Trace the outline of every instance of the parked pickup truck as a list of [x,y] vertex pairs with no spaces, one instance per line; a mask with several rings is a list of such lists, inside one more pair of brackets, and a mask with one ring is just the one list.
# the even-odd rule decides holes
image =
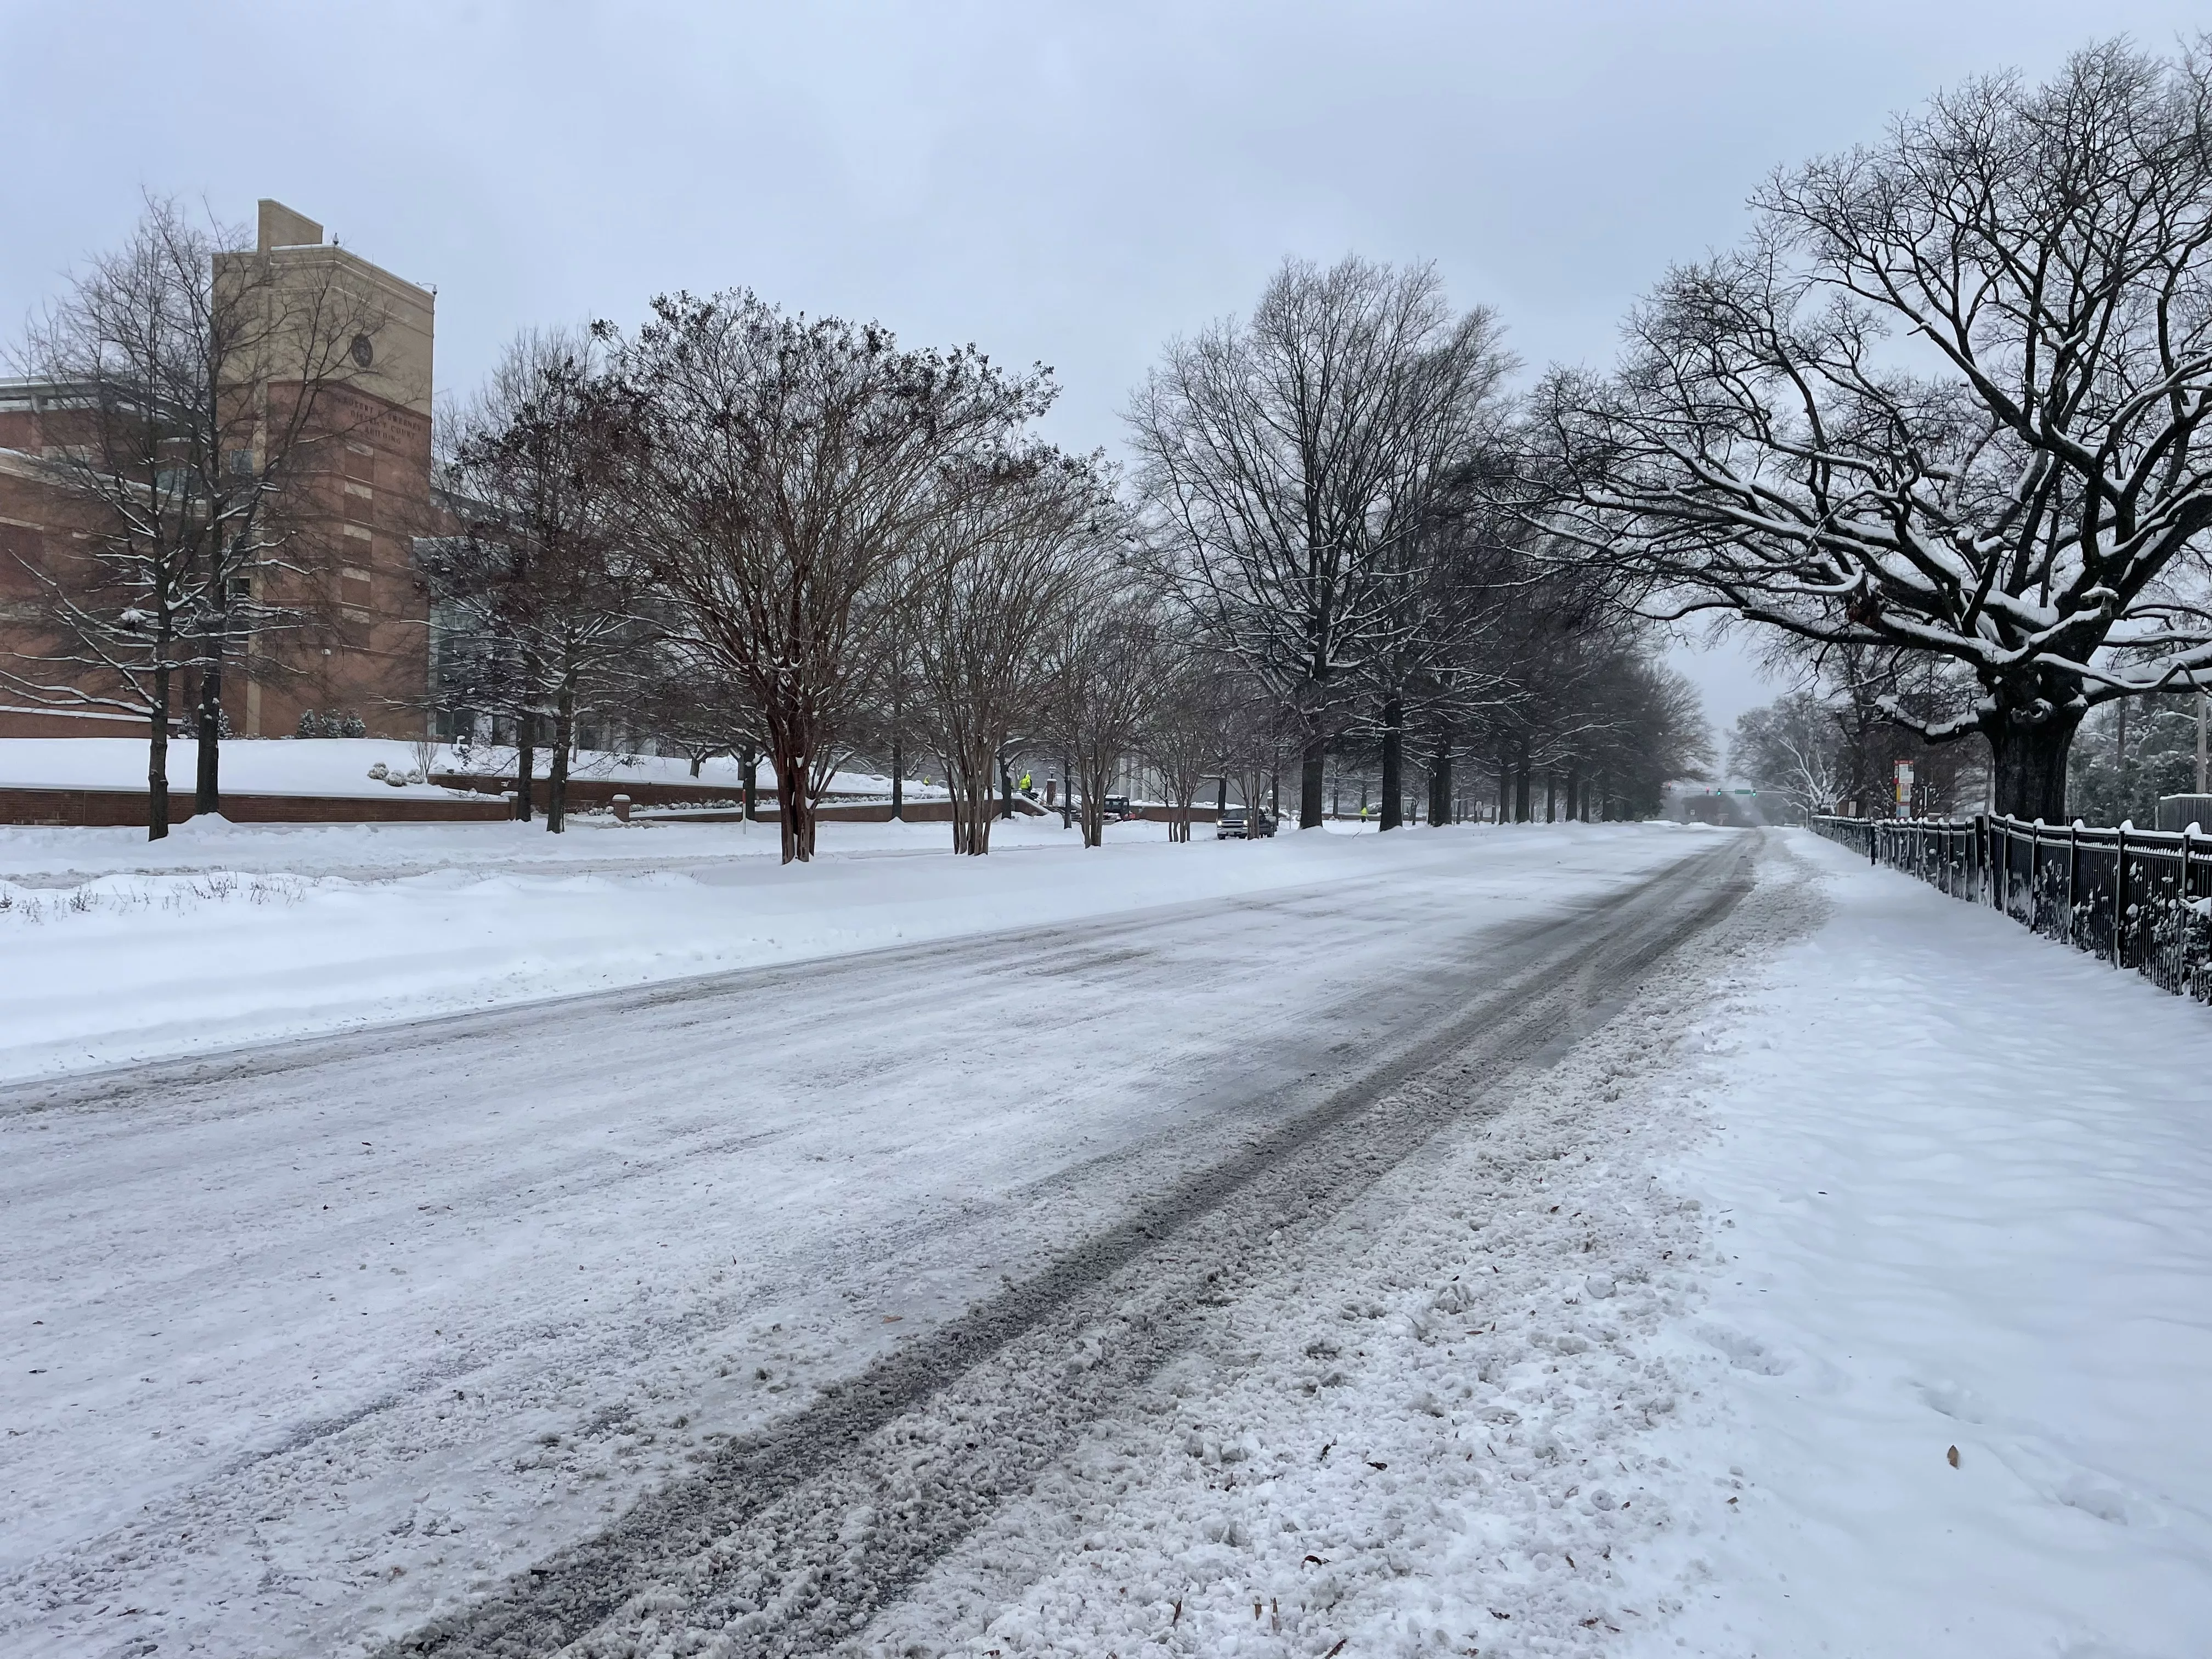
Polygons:
[[1237,806],[1224,809],[1217,823],[1217,839],[1272,838],[1276,833],[1276,821],[1266,811]]

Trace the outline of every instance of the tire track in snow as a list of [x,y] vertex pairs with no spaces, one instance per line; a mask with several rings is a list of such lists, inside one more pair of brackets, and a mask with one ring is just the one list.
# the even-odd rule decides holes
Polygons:
[[580,1655],[713,1651],[730,1656],[817,1654],[855,1632],[1032,1479],[1085,1428],[1185,1345],[1208,1313],[1264,1270],[1279,1232],[1331,1216],[1451,1121],[1480,1109],[1514,1073],[1559,1051],[1608,1015],[1655,962],[1721,920],[1750,888],[1748,837],[1682,862],[1603,907],[1519,929],[1480,964],[1489,982],[1442,1025],[1329,1093],[1312,1110],[1184,1179],[1032,1275],[884,1358],[765,1432],[724,1446],[701,1473],[645,1497],[604,1533],[551,1556],[478,1604],[387,1646],[386,1654],[494,1659],[569,1650]]

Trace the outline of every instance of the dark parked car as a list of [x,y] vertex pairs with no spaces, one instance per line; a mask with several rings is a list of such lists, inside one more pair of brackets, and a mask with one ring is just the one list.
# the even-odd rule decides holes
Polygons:
[[1276,822],[1266,811],[1237,806],[1224,809],[1217,823],[1217,839],[1272,838],[1276,833]]
[[1130,819],[1133,815],[1129,797],[1107,794],[1102,799],[1102,815],[1107,821],[1121,821]]

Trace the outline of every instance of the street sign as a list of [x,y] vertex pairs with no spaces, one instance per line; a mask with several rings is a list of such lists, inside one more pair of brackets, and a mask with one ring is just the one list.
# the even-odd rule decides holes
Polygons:
[[1914,782],[1914,766],[1911,762],[1900,760],[1894,763],[1894,801],[1896,814],[1899,817],[1911,817]]

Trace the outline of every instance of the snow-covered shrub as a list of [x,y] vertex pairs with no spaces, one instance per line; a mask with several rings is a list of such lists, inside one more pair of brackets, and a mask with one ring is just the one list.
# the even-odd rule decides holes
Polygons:
[[389,769],[386,763],[380,761],[372,765],[368,770],[367,775],[372,780],[387,781]]

